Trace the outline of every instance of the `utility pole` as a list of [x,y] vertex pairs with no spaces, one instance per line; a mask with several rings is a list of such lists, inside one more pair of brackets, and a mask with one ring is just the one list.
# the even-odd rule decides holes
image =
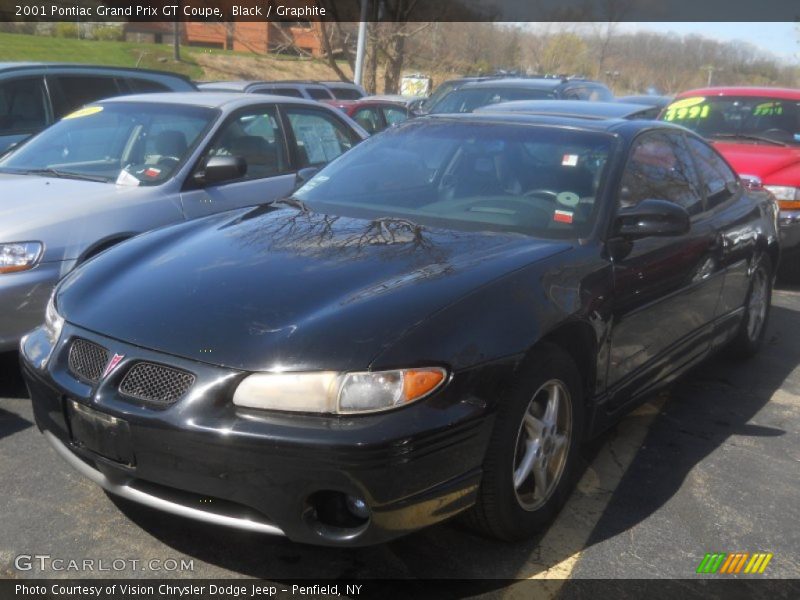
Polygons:
[[369,0],[361,0],[361,5],[360,20],[358,34],[356,57],[354,71],[354,81],[357,85],[361,85],[363,78],[363,66],[366,47],[367,19],[368,6]]
[[173,23],[173,47],[174,61],[181,61],[180,52],[180,25],[176,15],[176,19]]
[[713,73],[718,69],[712,65],[708,65],[700,68],[702,69],[700,70],[704,70],[708,72],[707,80],[707,87],[710,87],[712,85]]

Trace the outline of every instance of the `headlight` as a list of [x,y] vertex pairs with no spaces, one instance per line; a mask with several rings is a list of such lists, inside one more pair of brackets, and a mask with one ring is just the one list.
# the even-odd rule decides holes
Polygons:
[[42,255],[43,245],[38,242],[19,242],[17,243],[4,243],[0,244],[0,274],[5,273],[24,271],[33,268],[38,262]]
[[235,391],[233,401],[236,406],[284,411],[337,414],[349,414],[382,411],[406,405],[430,394],[445,382],[447,373],[441,367],[371,372],[338,373],[334,372],[255,374],[245,378]]
[[54,346],[60,337],[64,323],[64,319],[57,311],[55,304],[55,290],[50,298],[46,308],[45,317],[44,329],[52,345]]
[[775,196],[778,201],[780,208],[784,210],[795,210],[800,209],[800,188],[789,186],[783,186],[765,185],[764,188],[771,192]]

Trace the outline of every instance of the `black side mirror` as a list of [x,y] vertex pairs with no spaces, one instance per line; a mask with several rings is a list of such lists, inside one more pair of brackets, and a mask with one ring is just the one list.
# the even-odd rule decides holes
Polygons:
[[297,171],[296,176],[296,185],[298,188],[304,184],[317,174],[321,169],[318,167],[306,167]]
[[199,172],[195,177],[196,181],[203,184],[208,185],[241,178],[247,173],[247,163],[245,159],[239,156],[212,156],[207,162],[203,171]]
[[620,208],[617,214],[614,229],[615,235],[630,240],[653,236],[677,236],[687,233],[690,229],[690,216],[684,208],[670,201],[654,199],[646,199],[633,206]]

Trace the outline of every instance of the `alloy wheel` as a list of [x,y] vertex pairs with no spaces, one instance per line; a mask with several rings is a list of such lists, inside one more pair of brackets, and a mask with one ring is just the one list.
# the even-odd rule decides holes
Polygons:
[[572,431],[572,406],[567,386],[561,381],[553,379],[546,382],[535,392],[524,414],[518,431],[513,464],[513,483],[518,504],[526,511],[534,511],[541,507],[553,493],[563,474],[567,459]]
[[748,315],[747,330],[748,338],[752,341],[758,340],[762,330],[766,316],[768,305],[768,293],[769,285],[766,270],[762,267],[757,267],[753,275],[751,292],[748,304]]

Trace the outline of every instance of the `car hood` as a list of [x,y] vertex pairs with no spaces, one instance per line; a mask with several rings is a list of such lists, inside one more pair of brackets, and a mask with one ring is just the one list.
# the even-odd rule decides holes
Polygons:
[[569,243],[536,240],[519,234],[480,233],[412,227],[396,221],[371,221],[296,211],[289,208],[264,207],[213,216],[152,232],[115,247],[74,272],[59,289],[56,305],[68,322],[113,338],[181,357],[249,371],[334,369],[341,370],[366,369],[373,358],[407,331],[471,291],[511,271],[569,248]]
[[31,175],[0,174],[0,242],[36,240],[43,241],[46,247],[45,261],[75,258],[69,255],[70,239],[87,228],[87,219],[97,215],[99,211],[153,195],[155,188],[127,186],[63,178],[44,177]]
[[[713,142],[713,144],[739,174],[752,175],[758,176],[765,183],[772,183],[781,185],[800,185],[800,180],[794,181],[780,181],[780,174],[788,170],[795,170],[800,164],[800,147],[784,147],[761,144],[741,144],[722,142]],[[777,175],[779,180],[774,180]]]

